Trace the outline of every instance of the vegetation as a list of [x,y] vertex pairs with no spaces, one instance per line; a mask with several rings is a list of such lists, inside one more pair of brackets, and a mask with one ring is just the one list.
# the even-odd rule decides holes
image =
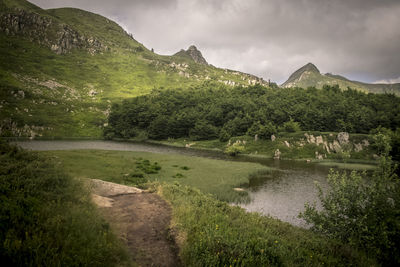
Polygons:
[[[143,152],[111,151],[91,150],[78,150],[74,151],[50,151],[41,153],[55,158],[60,162],[60,166],[73,176],[83,178],[94,178],[127,185],[137,185],[144,186],[145,181],[157,181],[171,183],[178,182],[183,185],[194,187],[199,189],[206,194],[211,194],[218,199],[231,202],[248,200],[247,192],[236,192],[233,188],[247,185],[249,182],[249,176],[259,171],[269,171],[269,168],[254,163],[236,162],[197,157],[191,157],[174,154],[163,154]],[[144,170],[139,166],[143,166]]]
[[327,194],[323,194],[321,188],[319,188],[319,197],[321,201],[323,209],[319,210],[313,205],[306,204],[306,210],[300,216],[304,218],[308,223],[312,225],[312,230],[323,234],[331,238],[339,239],[346,243],[359,248],[374,256],[383,264],[389,266],[398,266],[400,263],[400,226],[399,221],[400,209],[399,205],[400,201],[400,182],[399,177],[394,173],[397,166],[393,166],[390,157],[387,158],[390,148],[388,140],[383,134],[378,134],[374,136],[381,140],[383,149],[381,153],[382,156],[379,167],[370,178],[363,174],[358,173],[354,171],[349,175],[345,173],[341,174],[332,171],[328,176],[328,180],[331,189]]
[[162,184],[159,188],[159,193],[170,202],[173,208],[173,225],[179,232],[178,238],[181,242],[181,259],[186,266],[323,266],[345,266],[349,265],[362,266],[372,266],[376,264],[364,255],[349,247],[333,240],[328,240],[322,236],[277,220],[254,213],[246,213],[243,209],[229,205],[190,187],[177,184]]
[[104,131],[104,137],[109,138],[132,138],[144,132],[150,139],[189,138],[196,140],[213,139],[218,135],[221,141],[225,141],[234,136],[241,136],[247,134],[258,134],[260,138],[269,139],[269,134],[275,130],[289,132],[295,132],[300,130],[313,131],[345,131],[353,133],[366,133],[379,126],[394,130],[400,126],[400,98],[387,94],[379,95],[367,94],[353,90],[342,91],[337,87],[325,86],[321,91],[314,88],[303,89],[299,88],[272,89],[260,86],[227,88],[216,88],[211,84],[187,90],[157,90],[147,95],[124,101],[119,105],[113,105],[108,121],[109,125]]
[[130,265],[129,257],[106,222],[99,215],[81,181],[72,178],[61,171],[57,163],[50,159],[31,152],[26,152],[2,142],[0,142],[0,193],[0,259],[3,266],[123,266]]

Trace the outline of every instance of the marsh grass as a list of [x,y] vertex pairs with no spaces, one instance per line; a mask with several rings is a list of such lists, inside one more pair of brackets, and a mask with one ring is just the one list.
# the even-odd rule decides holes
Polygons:
[[99,150],[74,150],[70,151],[55,151],[39,152],[56,158],[64,169],[73,176],[84,178],[95,178],[123,184],[132,185],[127,178],[138,172],[137,166],[144,166],[146,161],[151,168],[161,167],[157,173],[147,173],[141,171],[144,177],[150,181],[157,181],[171,183],[178,182],[183,185],[191,186],[199,189],[206,194],[211,194],[221,200],[231,202],[248,200],[247,192],[237,192],[232,189],[249,183],[249,175],[263,170],[268,170],[268,168],[255,163],[236,162],[196,157],[191,157],[174,154],[163,154],[143,152],[111,151]]

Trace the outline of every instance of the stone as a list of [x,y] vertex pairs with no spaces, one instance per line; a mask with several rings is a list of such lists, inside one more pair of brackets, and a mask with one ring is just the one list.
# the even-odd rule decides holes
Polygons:
[[324,143],[323,138],[321,135],[319,136],[317,136],[315,140],[317,141],[315,141],[317,145],[322,144]]
[[323,143],[324,151],[325,149],[328,153],[329,155],[330,153],[330,148],[327,141],[324,141]]
[[337,140],[334,140],[332,144],[332,150],[336,152],[337,153],[342,151],[342,148],[340,144]]
[[284,143],[289,149],[290,145],[289,142],[285,140]]
[[364,147],[368,147],[370,144],[368,140],[364,139],[362,142],[362,143]]
[[271,135],[271,140],[273,143],[276,139],[275,135]]
[[338,140],[340,145],[348,144],[349,142],[349,133],[345,132],[340,132],[339,134],[338,132],[337,140]]
[[275,153],[274,151],[274,159],[278,159],[279,160],[281,156],[281,153],[279,149],[276,149]]
[[363,146],[360,142],[359,144],[354,144],[354,150],[355,152],[359,152],[363,150]]

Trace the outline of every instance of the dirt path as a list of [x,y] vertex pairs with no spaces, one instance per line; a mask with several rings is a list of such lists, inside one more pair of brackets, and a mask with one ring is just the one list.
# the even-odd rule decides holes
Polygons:
[[177,255],[177,248],[173,240],[169,234],[169,228],[171,217],[171,209],[167,203],[156,194],[144,192],[139,189],[101,181],[92,179],[94,196],[94,202],[100,206],[104,213],[106,218],[117,231],[128,247],[131,253],[133,260],[141,266],[179,266],[180,264]]

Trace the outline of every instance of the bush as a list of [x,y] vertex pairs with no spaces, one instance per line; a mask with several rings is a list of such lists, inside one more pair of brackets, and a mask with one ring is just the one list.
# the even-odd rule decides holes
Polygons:
[[331,187],[330,191],[325,195],[319,187],[319,197],[321,201],[323,209],[320,211],[314,206],[306,204],[305,211],[299,216],[306,220],[306,222],[312,225],[311,229],[326,235],[331,238],[337,238],[351,245],[365,250],[386,265],[400,265],[400,223],[399,219],[400,209],[400,182],[398,177],[394,173],[395,168],[391,166],[391,160],[383,157],[379,168],[369,180],[364,172],[363,176],[354,171],[349,176],[345,173],[331,172],[328,177],[328,181]]
[[244,146],[241,145],[237,143],[235,143],[232,145],[227,147],[224,152],[229,155],[231,156],[235,156],[239,154],[239,153],[243,153],[245,149]]
[[284,123],[283,124],[281,128],[282,131],[287,132],[296,132],[301,131],[301,128],[299,123],[294,121],[295,120],[291,119],[290,120]]

